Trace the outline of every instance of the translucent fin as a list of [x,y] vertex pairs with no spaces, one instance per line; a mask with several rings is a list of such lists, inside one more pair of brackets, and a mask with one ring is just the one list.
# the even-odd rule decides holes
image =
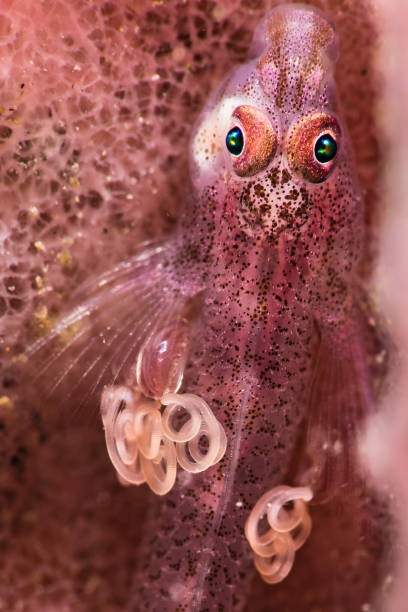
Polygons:
[[172,268],[167,263],[173,244],[169,242],[147,248],[133,258],[121,263],[100,277],[83,284],[74,295],[71,311],[44,337],[34,343],[26,352],[28,367],[37,387],[48,403],[68,404],[71,412],[74,408],[98,407],[102,387],[107,384],[132,384],[135,376],[135,368],[138,352],[143,344],[157,329],[181,318],[183,307],[188,299],[194,292],[194,288],[180,288],[175,281]]
[[303,475],[302,482],[311,486],[314,494],[313,503],[321,503],[331,498],[339,489],[349,484],[356,484],[361,477],[357,451],[358,435],[366,418],[373,410],[373,401],[370,376],[361,334],[357,323],[352,322],[336,330],[336,336],[333,336],[333,331],[321,330],[321,339],[314,371],[307,418],[306,451],[312,467]]

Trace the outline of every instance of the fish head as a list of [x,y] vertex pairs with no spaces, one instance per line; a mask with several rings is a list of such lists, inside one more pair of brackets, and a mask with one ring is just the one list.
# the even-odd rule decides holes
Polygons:
[[229,232],[240,231],[257,240],[277,243],[283,236],[286,240],[301,239],[305,250],[309,251],[317,234],[328,239],[335,233],[360,231],[362,210],[361,197],[356,179],[353,155],[336,96],[334,69],[338,54],[338,42],[335,28],[322,13],[305,5],[281,5],[267,14],[256,30],[247,63],[233,70],[214,92],[195,127],[191,144],[190,165],[195,200],[205,209],[208,202],[216,206],[218,213],[216,225],[227,227]]

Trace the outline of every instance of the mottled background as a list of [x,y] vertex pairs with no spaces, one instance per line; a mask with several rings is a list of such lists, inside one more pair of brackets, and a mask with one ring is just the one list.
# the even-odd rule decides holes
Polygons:
[[[137,547],[151,493],[145,488],[120,488],[107,458],[100,421],[77,413],[75,404],[68,415],[41,395],[41,385],[33,392],[30,382],[42,363],[24,363],[21,355],[29,343],[49,329],[79,283],[134,253],[140,242],[173,229],[187,186],[188,134],[210,91],[233,65],[245,59],[253,29],[266,10],[278,3],[264,0],[137,1],[41,0],[34,2],[0,0],[0,376],[0,610],[112,611],[138,608],[132,598],[132,576],[137,557]],[[361,274],[367,282],[376,261],[378,245],[395,242],[384,238],[384,209],[393,210],[383,185],[384,168],[390,168],[388,184],[397,189],[400,174],[390,175],[398,160],[390,142],[399,131],[402,102],[393,103],[396,93],[408,94],[398,89],[398,56],[390,69],[385,61],[397,40],[383,37],[400,19],[396,9],[363,0],[323,0],[309,3],[322,8],[339,27],[340,53],[337,75],[340,97],[354,146],[360,180],[366,201],[368,247]],[[344,499],[342,507],[328,505],[314,511],[314,531],[310,541],[298,555],[292,576],[279,587],[265,587],[256,579],[249,610],[364,612],[381,609],[380,602],[392,585],[394,545],[384,499],[398,494],[398,478],[379,501]],[[382,469],[383,483],[395,468],[395,458],[388,453],[389,470]],[[368,455],[377,455],[373,434],[367,443]],[[384,262],[377,289],[383,287],[387,268]],[[406,202],[406,192],[391,192],[398,201]],[[385,293],[395,296],[396,280]],[[392,107],[392,126],[383,120],[388,114]]]
[[375,276],[375,290],[378,301],[387,317],[387,323],[395,346],[393,363],[388,380],[388,392],[383,398],[378,415],[373,418],[362,448],[383,493],[389,497],[393,513],[397,520],[397,532],[392,543],[395,553],[396,564],[391,576],[393,585],[390,597],[385,600],[382,608],[387,612],[406,612],[408,605],[408,480],[406,476],[406,467],[408,459],[408,378],[408,319],[407,315],[408,295],[408,276],[407,272],[408,252],[408,175],[406,171],[408,144],[408,132],[406,120],[408,104],[408,81],[405,70],[408,54],[408,48],[406,35],[408,26],[408,7],[396,0],[392,2],[381,0],[379,7],[384,32],[377,58],[378,69],[382,75],[381,92],[377,104],[377,122],[382,144],[383,164],[381,212],[379,227],[379,258]]

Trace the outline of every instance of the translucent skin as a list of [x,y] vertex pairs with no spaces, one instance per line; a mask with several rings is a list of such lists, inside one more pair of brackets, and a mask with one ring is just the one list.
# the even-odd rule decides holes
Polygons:
[[[242,610],[253,571],[251,550],[244,536],[244,524],[252,507],[269,488],[302,479],[302,468],[294,468],[294,458],[299,452],[299,438],[305,425],[310,443],[305,452],[316,451],[317,473],[326,477],[316,483],[316,491],[326,492],[348,479],[354,469],[349,434],[372,405],[360,329],[361,318],[353,292],[362,243],[362,203],[346,132],[339,115],[332,74],[337,51],[335,30],[321,14],[303,6],[293,5],[278,8],[267,15],[256,31],[249,62],[228,75],[211,98],[196,127],[191,146],[191,194],[174,242],[168,247],[165,268],[180,291],[198,296],[189,357],[183,388],[204,398],[225,428],[228,439],[227,453],[220,464],[199,475],[180,477],[175,487],[157,509],[141,552],[141,565],[135,581],[135,599],[143,610]],[[288,151],[293,131],[301,120],[320,112],[334,117],[340,132],[335,163],[319,182],[307,180],[301,172],[292,171]],[[234,171],[235,160],[225,147],[225,136],[234,123],[233,111],[240,106],[257,107],[268,119],[277,139],[274,157],[255,150],[264,167],[247,177]],[[337,441],[342,445],[341,459],[324,456],[320,450]],[[257,138],[247,133],[247,145],[257,148]],[[301,452],[300,466],[306,462]]]

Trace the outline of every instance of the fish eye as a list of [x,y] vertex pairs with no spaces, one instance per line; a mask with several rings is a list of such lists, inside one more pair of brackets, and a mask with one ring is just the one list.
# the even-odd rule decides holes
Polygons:
[[320,163],[325,164],[333,160],[336,155],[337,151],[337,145],[336,141],[331,134],[327,133],[320,136],[317,140],[314,147],[314,155],[316,160]]
[[237,176],[244,177],[253,176],[266,168],[275,154],[277,146],[277,131],[272,124],[269,116],[259,109],[253,106],[247,105],[242,105],[235,108],[232,114],[231,128],[228,132],[226,138],[226,146],[232,157],[231,164],[233,170]]
[[228,150],[231,154],[235,156],[239,156],[242,152],[244,148],[244,136],[242,130],[237,126],[235,126],[231,129],[230,129],[226,137],[226,145]]
[[322,112],[312,112],[297,120],[289,129],[287,139],[287,159],[289,167],[294,173],[300,174],[303,178],[312,183],[323,183],[334,170],[339,160],[339,153],[341,149],[342,131],[339,122],[333,115]]

